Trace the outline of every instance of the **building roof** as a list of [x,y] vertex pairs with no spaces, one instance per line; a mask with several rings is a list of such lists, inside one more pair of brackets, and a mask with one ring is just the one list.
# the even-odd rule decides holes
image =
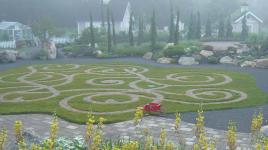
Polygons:
[[246,12],[245,12],[239,17],[234,21],[236,23],[241,21],[242,20],[244,16],[249,16],[250,15],[251,16],[261,23],[263,23],[263,20],[256,16],[253,12],[249,11],[248,11]]
[[2,30],[15,29],[16,27],[25,28],[31,28],[18,22],[13,22],[3,21],[1,22],[0,23],[0,30]]
[[249,15],[256,19],[258,22],[263,23],[263,20],[261,19],[251,11],[246,11],[242,13],[240,12],[242,11],[236,11],[236,12],[232,14],[232,19],[234,23],[236,23],[242,20],[244,16],[249,16]]

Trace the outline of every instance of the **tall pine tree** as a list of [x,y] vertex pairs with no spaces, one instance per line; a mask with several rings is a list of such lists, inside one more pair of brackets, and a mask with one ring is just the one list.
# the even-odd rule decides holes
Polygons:
[[128,32],[129,38],[129,42],[130,46],[134,46],[134,42],[133,27],[133,14],[131,11],[129,21],[129,34]]
[[112,43],[111,30],[110,19],[111,21],[110,16],[110,11],[108,6],[107,11],[107,48],[110,53],[112,50]]
[[179,32],[180,28],[180,11],[179,10],[177,11],[176,22],[175,28],[174,43],[175,45],[179,44],[179,40],[180,32],[179,34],[180,30]]
[[219,22],[218,33],[218,38],[222,40],[223,38],[224,40],[225,34],[225,27],[224,20],[221,18]]
[[104,6],[104,2],[105,1],[101,0],[101,25],[104,29],[105,25],[105,21],[104,8],[105,10]]
[[212,35],[212,27],[210,18],[209,16],[206,23],[205,36],[206,38],[210,38]]
[[111,15],[112,27],[112,37],[113,45],[116,46],[117,45],[117,41],[115,27],[115,22],[113,13],[111,11]]
[[191,14],[189,23],[187,36],[189,40],[194,39],[195,29],[195,18],[192,12]]
[[93,18],[91,12],[90,14],[90,32],[91,36],[90,40],[91,48],[93,48],[94,50],[95,46],[95,36],[93,22]]
[[195,33],[195,37],[196,39],[200,39],[201,37],[201,19],[200,12],[197,12],[196,28]]
[[227,27],[226,31],[227,29],[226,33],[226,37],[229,41],[233,36],[233,27],[231,22],[231,18],[229,17],[228,17],[226,25],[227,26],[226,29]]
[[170,18],[169,33],[169,38],[168,42],[170,43],[174,41],[174,30],[175,32],[174,25],[174,18],[173,5],[171,0],[170,1]]
[[150,31],[151,41],[151,45],[152,51],[155,51],[156,49],[156,44],[157,34],[156,21],[155,16],[156,18],[155,11],[154,9],[152,14],[151,21]]
[[246,15],[243,17],[242,24],[241,39],[242,40],[244,41],[245,40],[248,38],[248,33],[249,35],[248,31],[249,33],[248,29],[249,31],[247,24],[247,20]]
[[143,16],[140,16],[139,19],[139,27],[138,31],[139,29],[138,34],[138,43],[136,44],[140,45],[142,45],[140,44],[144,42],[144,23]]

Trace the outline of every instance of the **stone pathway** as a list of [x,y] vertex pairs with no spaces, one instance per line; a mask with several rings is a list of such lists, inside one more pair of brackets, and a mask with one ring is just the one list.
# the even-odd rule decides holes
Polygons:
[[[14,139],[13,130],[13,125],[14,121],[19,120],[23,121],[25,130],[32,132],[42,138],[47,138],[49,135],[49,128],[52,118],[50,115],[32,114],[28,114],[26,115],[6,115],[0,116],[0,127],[4,125],[8,127],[9,139],[10,140]],[[150,133],[155,139],[157,141],[160,134],[162,128],[166,129],[167,133],[168,139],[176,142],[178,140],[174,133],[174,121],[175,120],[161,117],[147,116],[142,120],[141,126],[149,129]],[[126,138],[131,138],[138,139],[137,131],[134,126],[132,121],[127,121],[123,122],[110,124],[104,126],[104,132],[105,136],[109,139],[118,139],[119,137]],[[59,136],[66,137],[70,138],[79,136],[83,136],[85,132],[85,125],[80,125],[72,123],[59,119]],[[194,130],[194,125],[186,122],[182,122],[180,129],[182,139],[186,145],[187,149],[191,148],[195,141]],[[209,128],[206,128],[207,134],[208,137],[215,140],[217,144],[217,149],[222,150],[226,149],[226,142],[225,135],[226,137],[226,132],[222,130],[217,130]],[[245,150],[250,148],[250,134],[242,133],[238,133],[238,140],[237,142],[238,146],[238,150],[241,149]]]

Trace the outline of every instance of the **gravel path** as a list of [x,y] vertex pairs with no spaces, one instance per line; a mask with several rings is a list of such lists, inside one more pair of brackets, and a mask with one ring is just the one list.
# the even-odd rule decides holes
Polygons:
[[[226,130],[229,120],[237,122],[238,126],[238,132],[250,132],[250,126],[251,118],[255,111],[259,109],[263,109],[264,116],[267,120],[268,116],[268,104],[263,106],[257,107],[237,109],[223,110],[213,111],[209,111],[205,113],[206,119],[206,126],[210,128]],[[181,66],[174,64],[159,64],[152,61],[147,61],[140,58],[128,58],[106,59],[82,58],[76,58],[72,59],[60,59],[48,61],[34,60],[21,60],[16,63],[10,64],[0,64],[0,71],[3,71],[12,68],[20,66],[36,64],[60,63],[72,63],[81,64],[88,63],[109,62],[127,62],[134,63],[151,65],[160,67],[177,68],[185,68],[185,66]],[[193,68],[201,68],[222,69],[234,71],[245,72],[250,74],[256,79],[257,85],[260,88],[264,91],[268,93],[268,69],[245,68],[241,68],[236,66],[222,65],[199,65],[195,66],[186,66]],[[194,123],[195,121],[195,113],[183,113],[183,120],[187,122]],[[169,115],[168,118],[174,118],[174,115]]]

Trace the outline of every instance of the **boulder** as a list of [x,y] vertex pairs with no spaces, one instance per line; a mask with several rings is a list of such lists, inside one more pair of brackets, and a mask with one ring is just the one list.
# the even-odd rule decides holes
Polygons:
[[57,57],[57,49],[55,43],[51,41],[47,42],[45,42],[44,45],[44,50],[47,55],[47,59],[51,59],[50,60],[58,58]]
[[244,67],[256,67],[256,62],[252,61],[245,61],[239,66]]
[[215,55],[214,54],[214,52],[205,50],[201,50],[203,51],[200,51],[200,55],[201,55],[207,58],[208,57]]
[[220,61],[221,64],[236,64],[234,60],[233,58],[232,60],[232,58],[228,56],[225,56],[221,58]]
[[176,44],[172,43],[167,43],[164,48],[164,50],[168,49],[170,47],[174,46]]
[[255,60],[256,63],[256,67],[259,68],[268,68],[268,58],[264,58],[266,59],[259,59]]
[[170,64],[172,62],[172,58],[162,57],[163,58],[159,58],[157,61],[158,63],[165,64]]
[[194,57],[180,57],[180,59],[178,61],[179,64],[182,65],[192,65],[199,64],[195,59]]
[[151,52],[146,52],[148,53],[144,54],[143,59],[150,60],[152,59],[153,55],[153,53]]
[[15,62],[17,58],[18,54],[18,52],[14,50],[2,50],[4,51],[0,51],[0,62],[4,63]]
[[268,137],[268,126],[263,126],[260,130],[261,135],[262,135],[266,137]]

